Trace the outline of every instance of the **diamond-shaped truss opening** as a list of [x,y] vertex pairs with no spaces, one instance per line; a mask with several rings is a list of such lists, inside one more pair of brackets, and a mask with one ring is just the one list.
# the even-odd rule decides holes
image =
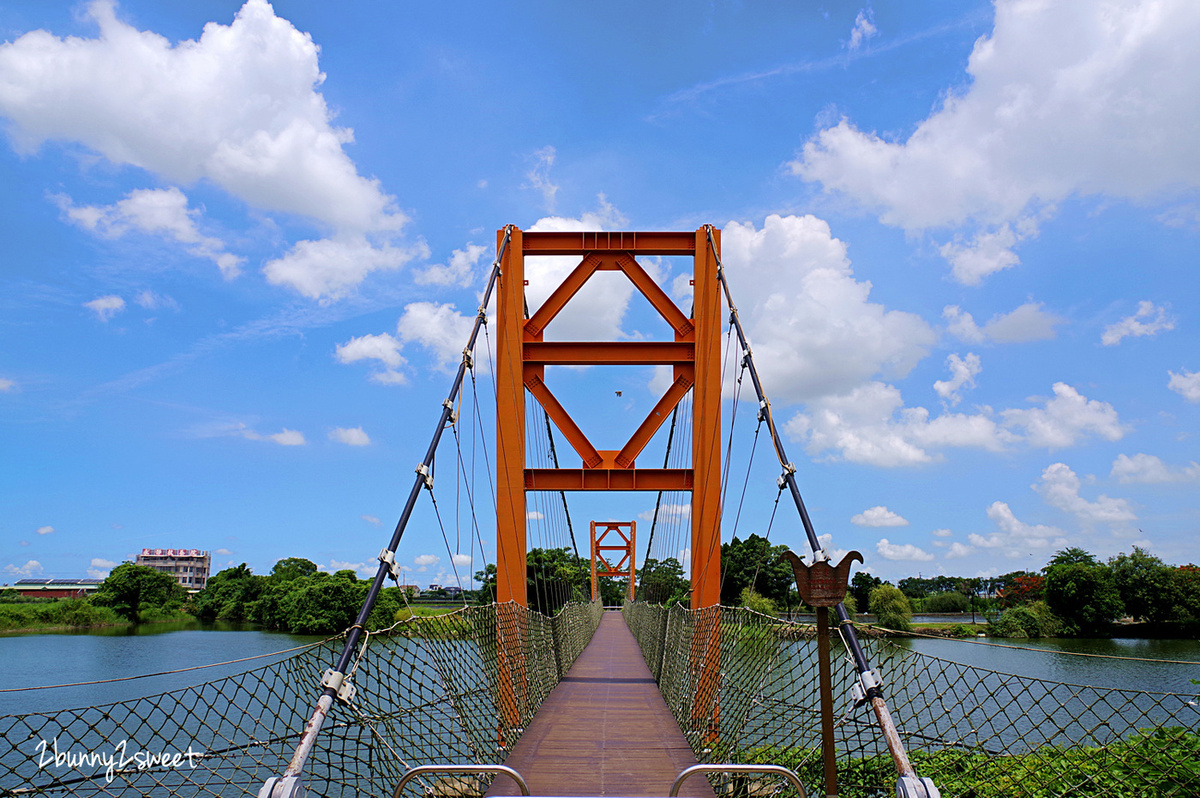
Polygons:
[[[656,427],[636,457],[638,466],[662,468],[674,408],[659,407],[666,389],[662,387],[663,380],[654,366],[608,366],[604,368],[583,370],[571,367],[549,366],[545,368],[545,389],[596,451],[620,452],[644,424],[650,423]],[[543,408],[534,392],[527,392],[526,451],[531,467],[554,467],[539,452],[545,451],[548,444]],[[551,411],[552,434],[559,465],[565,468],[585,468],[599,467],[575,448],[570,431],[562,428]],[[689,444],[690,422],[678,423],[674,436],[674,448]],[[685,410],[690,404],[690,388],[682,391],[679,406]],[[690,468],[690,456],[672,467]],[[673,381],[668,370],[665,382],[669,387]],[[634,464],[618,463],[616,467],[627,468]]]
[[[673,266],[666,258],[648,258],[649,268],[629,253],[587,253],[581,259],[570,256],[532,256],[525,259],[526,277],[525,298],[529,314],[525,332],[545,340],[568,341],[611,341],[635,339],[674,340],[691,332],[692,326],[686,318],[686,311],[671,298],[672,286],[660,284],[654,277]],[[569,304],[571,311],[563,313]]]

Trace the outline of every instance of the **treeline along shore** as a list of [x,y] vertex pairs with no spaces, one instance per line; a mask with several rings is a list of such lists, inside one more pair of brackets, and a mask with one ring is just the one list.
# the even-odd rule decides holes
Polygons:
[[[928,629],[943,634],[1016,638],[1125,636],[1194,638],[1200,630],[1200,568],[1193,564],[1175,566],[1137,547],[1103,561],[1079,547],[1058,551],[1041,571],[1017,571],[995,577],[916,576],[889,583],[862,570],[854,574],[846,599],[848,611],[873,613],[876,626],[899,633],[911,632],[913,614],[971,613],[972,624],[956,622]],[[277,561],[268,574],[254,574],[245,563],[214,574],[203,590],[189,595],[169,575],[128,562],[116,567],[90,597],[51,600],[24,598],[11,588],[0,590],[0,632],[76,629],[185,620],[242,622],[260,628],[302,634],[334,634],[352,625],[370,585],[352,570],[324,572],[308,559],[291,557]],[[779,556],[787,548],[755,535],[722,544],[722,605],[745,606],[768,615],[792,615],[806,610],[795,589],[790,566]],[[529,606],[551,615],[567,601],[583,601],[590,595],[590,565],[565,549],[533,549],[527,555]],[[412,588],[385,587],[368,620],[369,629],[385,628],[409,617],[447,611],[447,607],[491,603],[495,594],[495,566],[474,573],[473,590],[422,597]],[[660,604],[688,603],[691,588],[677,559],[647,560],[638,573],[638,599]],[[604,604],[620,604],[626,587],[615,579],[600,580]]]

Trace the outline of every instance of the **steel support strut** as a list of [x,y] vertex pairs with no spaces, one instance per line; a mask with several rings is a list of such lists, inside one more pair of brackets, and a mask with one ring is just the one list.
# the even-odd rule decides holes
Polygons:
[[[923,791],[930,798],[940,795],[930,780],[917,777],[904,749],[883,697],[880,679],[872,669],[855,631],[848,612],[842,602],[835,607],[840,635],[855,665],[863,691],[863,699],[870,703],[876,715],[899,774],[898,790],[918,789],[908,794],[919,797]],[[779,462],[784,470],[781,478],[786,485],[799,514],[809,546],[816,560],[828,560],[828,555],[820,543],[795,478],[795,466],[789,461],[773,418],[771,406],[762,386],[748,341],[735,304],[722,263],[718,260],[717,267],[718,275],[730,313],[730,323],[734,328],[744,355],[743,364],[749,372],[759,403],[759,419],[766,422]],[[713,251],[720,252],[713,240],[714,231],[711,226],[706,226]]]
[[343,683],[343,678],[364,632],[368,617],[373,609],[387,577],[393,573],[394,554],[404,533],[422,489],[432,483],[428,475],[443,432],[453,420],[453,408],[468,369],[472,367],[472,356],[480,330],[487,321],[486,310],[500,273],[500,265],[511,239],[511,228],[505,228],[498,244],[497,254],[476,319],[447,399],[442,404],[442,412],[423,460],[416,469],[416,477],[387,548],[380,554],[380,565],[354,623],[348,631],[345,645],[335,666],[322,682],[325,686],[282,778],[269,778],[258,792],[259,798],[299,798],[305,794],[300,777],[307,759],[326,716]]

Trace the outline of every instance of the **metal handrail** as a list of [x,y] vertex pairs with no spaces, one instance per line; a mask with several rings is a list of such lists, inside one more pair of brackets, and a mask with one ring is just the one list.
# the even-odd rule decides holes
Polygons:
[[393,798],[401,798],[404,787],[412,780],[418,776],[427,773],[503,773],[511,777],[518,786],[522,796],[530,796],[528,785],[524,779],[515,769],[502,765],[471,764],[453,765],[429,764],[416,766],[410,769],[402,776],[393,793]]
[[669,791],[670,798],[677,798],[682,783],[693,774],[702,772],[707,773],[768,773],[782,776],[789,781],[798,790],[800,798],[807,798],[806,791],[798,775],[793,771],[780,765],[762,764],[737,764],[719,763],[717,764],[697,764],[684,769],[675,779]]

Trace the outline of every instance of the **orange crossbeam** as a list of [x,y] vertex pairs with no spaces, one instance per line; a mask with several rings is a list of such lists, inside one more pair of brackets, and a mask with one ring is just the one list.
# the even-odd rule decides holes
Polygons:
[[572,255],[590,251],[625,251],[649,255],[694,255],[696,250],[695,234],[679,232],[524,232],[521,249],[524,255]]
[[626,468],[606,469],[525,469],[525,490],[541,491],[692,491],[693,481],[692,469],[630,469]]
[[695,344],[691,342],[665,342],[647,341],[625,342],[544,342],[526,341],[523,345],[524,362],[528,364],[557,365],[668,365],[694,362]]

